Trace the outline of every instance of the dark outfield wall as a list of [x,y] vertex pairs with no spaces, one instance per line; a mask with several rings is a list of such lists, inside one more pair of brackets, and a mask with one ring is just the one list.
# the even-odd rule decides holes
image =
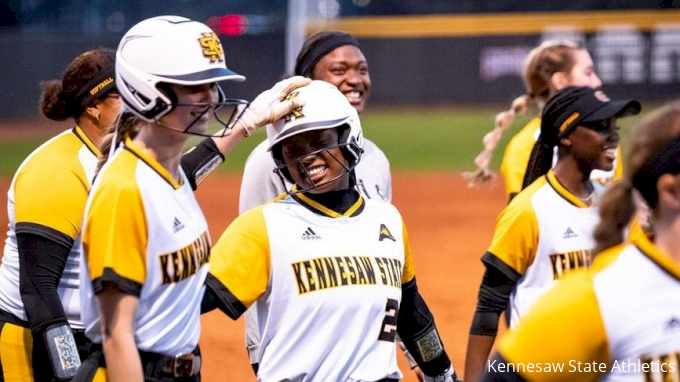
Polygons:
[[[527,53],[548,35],[532,34],[426,37],[416,38],[358,36],[369,61],[373,85],[371,103],[375,105],[392,105],[509,102],[524,91],[519,75],[522,62]],[[634,97],[642,99],[667,99],[680,96],[680,28],[626,28],[620,29],[577,33],[570,36],[585,43],[592,55],[606,91],[611,97]],[[39,82],[59,77],[70,60],[82,51],[99,46],[116,47],[121,35],[108,35],[95,41],[76,35],[36,33],[0,33],[0,119],[33,118],[38,116]],[[250,99],[282,78],[284,65],[284,33],[271,33],[262,35],[221,36],[228,66],[247,77],[247,82],[224,84],[228,96]]]
[[[368,59],[373,85],[371,104],[435,104],[510,101],[525,92],[520,76],[521,65],[529,51],[541,42],[541,36],[495,36],[497,37],[398,39],[360,39]],[[634,38],[617,41],[613,39],[587,35],[586,45],[593,57],[596,71],[603,81],[603,87],[610,97],[636,97],[642,99],[664,99],[680,97],[680,30],[662,38],[649,33],[636,33]]]
[[[61,78],[64,69],[73,58],[81,52],[101,46],[115,48],[121,36],[116,36],[90,41],[78,36],[72,36],[41,34],[0,34],[0,119],[35,118],[39,116],[38,101],[40,93],[40,81]],[[224,89],[229,97],[239,97],[251,99],[280,79],[284,66],[283,34],[269,34],[271,35],[229,37],[221,36],[228,66],[232,69],[246,76],[247,80],[242,83],[224,83]]]

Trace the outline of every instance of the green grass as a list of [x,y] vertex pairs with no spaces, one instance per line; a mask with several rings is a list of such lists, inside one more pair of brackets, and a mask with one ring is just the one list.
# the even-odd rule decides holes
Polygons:
[[[482,107],[414,108],[369,108],[362,116],[362,124],[365,136],[376,143],[385,153],[390,161],[392,171],[406,171],[445,170],[460,171],[471,170],[475,168],[473,161],[482,148],[482,138],[493,126],[495,115],[508,105]],[[0,151],[2,155],[0,162],[0,176],[12,176],[24,158],[48,137],[0,141]],[[241,144],[220,168],[221,172],[241,172],[246,158],[252,149],[267,137],[262,129]],[[505,146],[514,133],[520,130],[531,116],[522,116],[517,118],[512,127],[504,133],[501,141],[493,157],[492,168],[498,170]],[[625,151],[630,128],[640,116],[621,120],[623,138],[622,146]],[[195,139],[190,140],[190,144],[199,141]],[[652,107],[646,107],[647,112]]]

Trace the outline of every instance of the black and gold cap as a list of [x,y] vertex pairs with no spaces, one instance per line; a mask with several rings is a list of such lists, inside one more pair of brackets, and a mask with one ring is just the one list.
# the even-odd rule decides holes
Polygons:
[[557,145],[559,139],[568,136],[579,124],[606,120],[613,117],[618,118],[639,114],[641,107],[640,103],[636,100],[611,100],[600,90],[587,87],[578,87],[570,86],[557,91],[548,101],[543,109],[541,127],[541,143],[553,146]]

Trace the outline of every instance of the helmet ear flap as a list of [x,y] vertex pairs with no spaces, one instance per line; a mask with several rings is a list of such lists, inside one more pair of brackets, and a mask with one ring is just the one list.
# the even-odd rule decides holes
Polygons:
[[272,147],[271,151],[276,167],[274,171],[281,176],[287,181],[292,184],[295,183],[288,169],[284,164],[282,149],[281,145],[277,145]]
[[[165,107],[169,107],[168,113],[175,109],[178,102],[178,99],[176,94],[172,88],[170,84],[161,82],[156,85],[158,91],[168,99],[170,103],[163,106]],[[159,102],[163,102],[162,100]]]

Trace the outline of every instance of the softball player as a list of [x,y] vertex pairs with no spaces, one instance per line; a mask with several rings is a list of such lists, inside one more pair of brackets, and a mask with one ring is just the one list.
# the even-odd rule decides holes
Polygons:
[[[547,103],[542,116],[541,134],[526,174],[536,181],[517,195],[499,215],[492,243],[482,258],[486,269],[479,292],[477,308],[471,325],[466,358],[465,380],[478,380],[495,339],[500,314],[507,309],[506,315],[510,328],[515,327],[540,295],[544,294],[563,276],[578,269],[588,267],[592,263],[593,231],[598,222],[597,195],[590,179],[590,172],[595,169],[612,170],[619,139],[617,118],[639,113],[640,105],[637,101],[611,101],[601,92],[588,87],[567,87],[557,92]],[[558,146],[558,163],[552,168],[553,149]]]
[[[92,352],[75,377],[84,381],[103,379],[114,381],[199,381],[201,360],[197,347],[200,330],[200,307],[211,246],[205,219],[194,197],[189,179],[180,166],[183,146],[190,134],[205,135],[210,113],[224,105],[243,105],[246,101],[225,99],[217,81],[245,79],[227,68],[219,39],[206,25],[179,16],[161,16],[142,21],[129,30],[123,38],[116,53],[116,76],[128,115],[121,116],[107,142],[102,143],[102,166],[91,189],[85,213],[80,270],[82,317],[87,334],[102,350]],[[237,123],[221,120],[227,129],[238,128],[248,133],[267,117],[300,106],[300,102],[282,101],[266,92],[241,115]]]
[[[600,201],[600,222],[595,232],[598,254],[591,270],[568,277],[540,299],[518,327],[500,341],[499,352],[494,358],[494,366],[487,369],[486,381],[638,381],[676,381],[680,379],[680,252],[677,240],[680,230],[679,198],[680,148],[680,103],[674,102],[655,112],[644,120],[633,133],[630,153],[627,157],[625,178],[610,187]],[[639,193],[651,207],[655,235],[650,239],[644,236],[624,245],[622,228],[632,219],[635,209],[632,193]],[[561,365],[562,369],[536,370],[532,371],[516,367],[522,365]],[[512,368],[507,371],[498,370],[504,367]]]
[[0,268],[0,381],[46,381],[67,380],[74,375],[83,357],[87,355],[89,342],[83,333],[78,292],[78,251],[80,240],[82,214],[99,152],[95,144],[106,132],[108,124],[118,115],[119,101],[114,78],[115,51],[101,48],[81,53],[69,63],[61,79],[42,83],[41,108],[43,115],[51,120],[62,121],[72,118],[75,127],[59,134],[43,144],[28,156],[17,170],[8,192],[9,229]]
[[[603,85],[594,70],[591,56],[584,47],[572,42],[547,41],[532,50],[525,60],[522,77],[527,93],[515,99],[510,109],[497,115],[495,129],[484,137],[485,150],[474,160],[479,167],[476,172],[464,174],[471,179],[471,186],[490,180],[493,175],[488,168],[492,154],[501,137],[502,133],[512,125],[516,115],[524,114],[528,108],[535,104],[541,107],[558,90],[568,86],[587,86],[596,89]],[[500,170],[504,180],[507,195],[510,200],[521,191],[526,168],[534,145],[540,133],[541,119],[537,117],[528,122],[509,142],[505,150]],[[615,160],[614,168],[610,171],[592,170],[591,177],[597,187],[604,186],[621,177],[622,171],[621,160]],[[617,148],[617,158],[620,158],[620,148]]]
[[[363,111],[370,93],[371,83],[367,61],[357,40],[349,34],[335,31],[323,31],[310,36],[303,45],[296,60],[295,75],[326,81],[335,85],[346,97],[359,114]],[[271,200],[292,186],[273,172],[273,165],[270,154],[266,151],[270,144],[266,139],[250,153],[245,165],[239,198],[239,212],[241,213]],[[357,178],[357,187],[364,197],[390,201],[392,196],[391,175],[389,162],[383,152],[370,140],[364,139],[362,160],[355,170]],[[256,308],[252,307],[245,313],[246,345],[253,368],[257,371],[257,365],[260,340],[257,328]],[[422,373],[417,369],[417,365],[399,339],[398,343],[404,352],[411,367],[422,380]]]
[[257,326],[260,336],[258,381],[395,381],[402,377],[396,362],[395,337],[398,331],[425,374],[449,381],[457,379],[436,329],[433,317],[417,289],[407,233],[399,212],[390,204],[363,197],[354,187],[356,180],[354,169],[362,157],[362,131],[356,111],[336,87],[324,81],[314,81],[291,95],[304,99],[306,104],[266,129],[277,172],[293,185],[289,192],[268,203],[241,214],[227,229],[213,249],[208,289],[221,309],[235,320],[257,300]]

